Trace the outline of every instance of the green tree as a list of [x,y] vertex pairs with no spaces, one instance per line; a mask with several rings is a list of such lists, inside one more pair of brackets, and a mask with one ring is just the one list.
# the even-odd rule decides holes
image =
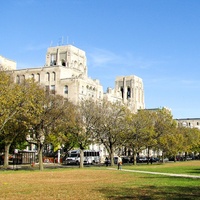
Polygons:
[[121,149],[123,145],[122,136],[124,133],[125,128],[124,127],[124,121],[126,112],[126,108],[122,105],[118,103],[112,103],[105,100],[99,105],[97,105],[96,112],[95,112],[97,116],[97,122],[94,130],[95,134],[96,142],[104,145],[109,155],[111,162],[112,167],[114,164],[114,154],[118,149],[118,154]]
[[53,127],[52,133],[49,134],[47,138],[47,142],[52,143],[54,147],[54,151],[56,151],[61,147],[63,148],[65,152],[67,152],[71,150],[72,148],[76,147],[78,148],[79,146],[77,142],[77,140],[75,136],[77,134],[73,134],[76,125],[73,120],[76,113],[76,111],[77,107],[71,102],[66,100],[63,109],[63,113],[62,115],[57,122],[57,125]]
[[154,112],[153,112],[146,110],[140,110],[139,112],[135,114],[131,113],[128,115],[127,116],[127,123],[125,139],[127,142],[125,143],[129,146],[128,147],[132,149],[133,155],[133,160],[134,160],[133,164],[136,165],[136,157],[138,153],[142,150],[152,146],[155,145],[156,142],[154,138],[155,137],[154,126]]
[[28,134],[26,138],[28,142],[37,145],[39,164],[39,169],[42,170],[44,169],[43,162],[43,154],[44,146],[48,141],[49,143],[49,138],[48,136],[53,133],[53,131],[57,125],[64,112],[64,98],[58,95],[54,95],[47,93],[45,95],[44,93],[40,100],[37,101],[38,109],[36,109],[32,112],[32,116],[30,117],[29,130],[29,136]]
[[[157,141],[157,149],[162,150],[162,159],[164,163],[164,157],[167,152],[169,152],[170,147],[172,151],[173,148],[173,152],[175,151],[175,147],[179,148],[176,144],[176,135],[178,140],[180,134],[176,134],[176,129],[177,125],[175,120],[174,120],[172,115],[170,111],[168,109],[164,108],[157,110],[156,112],[156,116],[154,124],[156,136],[155,138]],[[174,141],[174,145],[173,143]]]
[[96,110],[95,111],[96,106],[96,102],[90,99],[86,100],[82,100],[79,105],[76,106],[76,109],[74,109],[74,114],[73,114],[71,119],[70,124],[68,124],[67,128],[72,135],[73,139],[75,138],[76,144],[77,144],[79,149],[80,149],[80,168],[83,168],[83,160],[84,156],[83,151],[87,148],[94,142],[94,128],[98,121],[98,116],[95,114]]
[[184,139],[182,145],[182,149],[181,147],[182,152],[185,152],[185,157],[187,157],[187,154],[192,152],[199,147],[200,143],[200,130],[196,128],[180,127],[178,127],[179,131],[179,132],[183,137]]
[[32,112],[38,104],[34,104],[34,99],[35,95],[39,95],[39,86],[31,80],[24,81],[22,84],[16,84],[13,80],[11,75],[4,72],[0,72],[0,103],[1,101],[0,108],[0,135],[2,139],[1,141],[4,145],[4,154],[5,152],[4,161],[4,167],[7,168],[8,166],[8,156],[10,147],[13,142],[18,140],[17,136],[23,138],[27,130],[27,120],[32,114]]

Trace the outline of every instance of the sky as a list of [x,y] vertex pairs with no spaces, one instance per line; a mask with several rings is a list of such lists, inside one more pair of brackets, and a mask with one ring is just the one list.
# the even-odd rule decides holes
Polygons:
[[87,58],[88,76],[94,79],[99,79],[105,91],[109,87],[114,88],[115,78],[119,76],[135,75],[143,79],[144,86],[145,104],[145,108],[159,108],[166,107],[170,109],[174,118],[200,118],[200,5],[200,0],[6,0],[2,0],[0,7],[1,11],[0,24],[0,55],[17,62],[17,69],[43,66],[45,63],[45,58],[48,47],[53,46],[70,44],[85,51]]

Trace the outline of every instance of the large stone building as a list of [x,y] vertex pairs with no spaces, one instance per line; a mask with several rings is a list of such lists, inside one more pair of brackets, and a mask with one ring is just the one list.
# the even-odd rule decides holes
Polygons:
[[87,98],[93,98],[94,100],[103,99],[103,88],[99,81],[100,80],[95,80],[88,77],[87,73],[86,58],[85,52],[73,46],[69,45],[67,46],[62,46],[52,47],[48,48],[46,56],[46,61],[45,65],[39,68],[35,68],[21,69],[13,71],[17,82],[19,83],[25,79],[29,78],[33,78],[42,85],[53,94],[57,94],[62,95],[67,99],[68,99],[76,104],[82,99]]
[[[121,76],[116,78],[115,85],[115,89],[108,88],[106,93],[103,92],[103,88],[99,80],[93,79],[88,77],[87,70],[88,72],[86,55],[84,51],[71,45],[65,46],[48,47],[46,57],[46,62],[44,66],[35,68],[21,69],[13,69],[12,72],[15,78],[16,83],[21,83],[24,79],[33,78],[42,85],[53,94],[58,94],[63,96],[71,101],[76,104],[83,99],[92,98],[96,101],[106,99],[112,102],[120,102],[126,105],[130,108],[132,112],[137,112],[138,109],[144,109],[144,92],[143,83],[142,79],[134,75],[130,76]],[[107,154],[105,147],[94,144],[88,147],[93,150],[99,150],[103,156]]]
[[25,69],[13,70],[16,82],[19,83],[25,79],[29,78],[33,78],[42,85],[53,94],[58,94],[63,96],[76,104],[82,99],[91,98],[95,100],[101,100],[106,97],[109,101],[114,102],[118,101],[123,103],[129,107],[132,112],[137,112],[138,109],[144,109],[145,106],[144,101],[144,92],[143,83],[142,79],[138,77],[133,75],[129,76],[121,76],[116,78],[115,85],[115,89],[108,88],[106,93],[103,92],[103,88],[99,80],[88,78],[87,70],[88,72],[86,55],[84,51],[71,45],[65,46],[49,47],[47,51],[46,58],[46,62],[44,66],[37,68],[31,68]]
[[15,70],[16,68],[16,62],[6,58],[0,55],[0,68],[4,69],[5,70]]

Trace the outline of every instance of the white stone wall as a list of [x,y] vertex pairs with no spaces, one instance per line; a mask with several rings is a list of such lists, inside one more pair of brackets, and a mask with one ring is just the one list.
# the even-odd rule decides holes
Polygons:
[[144,90],[143,83],[142,79],[134,75],[129,75],[131,76],[122,76],[116,77],[115,86],[115,92],[116,92],[120,93],[122,100],[123,98],[123,103],[127,105],[133,112],[137,112],[138,109],[143,109],[145,108],[144,95]]
[[[24,80],[24,79],[33,78],[37,81],[42,85],[50,89],[55,88],[55,93],[63,96],[76,104],[82,99],[91,98],[95,100],[99,100],[103,99],[103,88],[99,81],[100,80],[94,80],[88,77],[87,74],[86,57],[85,52],[77,48],[70,45],[65,46],[61,46],[53,47],[48,48],[46,58],[46,64],[44,67],[24,69],[18,70],[13,71],[15,78],[15,82],[20,82]],[[59,59],[59,55],[65,52],[66,54],[66,66],[63,66],[61,62],[57,62]],[[55,65],[51,63],[51,55],[57,55],[55,58],[57,59]],[[67,86],[67,94],[65,91]]]
[[16,64],[17,66],[16,62],[6,58],[0,55],[0,67],[1,67],[5,70],[15,70],[16,68]]

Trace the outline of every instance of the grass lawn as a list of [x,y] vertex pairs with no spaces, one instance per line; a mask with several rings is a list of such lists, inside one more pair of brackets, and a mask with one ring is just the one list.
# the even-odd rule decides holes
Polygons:
[[[14,200],[49,199],[56,200],[60,199],[61,200],[67,199],[68,200],[87,200],[92,199],[96,200],[111,199],[115,200],[128,199],[139,199],[143,200],[148,199],[152,200],[157,199],[165,200],[166,199],[200,199],[200,179],[182,178],[164,176],[138,173],[134,173],[115,170],[109,170],[105,167],[87,167],[83,169],[75,168],[53,169],[46,169],[42,172],[35,170],[0,171],[0,199],[5,200],[13,199]],[[131,169],[157,171],[168,172],[168,171],[177,173],[179,168],[181,169],[181,173],[194,174],[200,175],[200,161],[188,161],[190,162],[174,163],[160,165],[152,164],[154,165],[125,166],[124,164],[123,168]],[[176,168],[174,171],[171,169]]]
[[123,168],[125,169],[129,169],[145,171],[160,172],[165,173],[169,173],[182,174],[195,175],[200,176],[200,161],[195,161],[191,160],[193,161],[174,162],[164,163],[166,164],[158,163],[153,163],[152,165],[150,164],[148,165],[144,163],[145,164],[141,164],[134,166],[132,164],[124,165]]

